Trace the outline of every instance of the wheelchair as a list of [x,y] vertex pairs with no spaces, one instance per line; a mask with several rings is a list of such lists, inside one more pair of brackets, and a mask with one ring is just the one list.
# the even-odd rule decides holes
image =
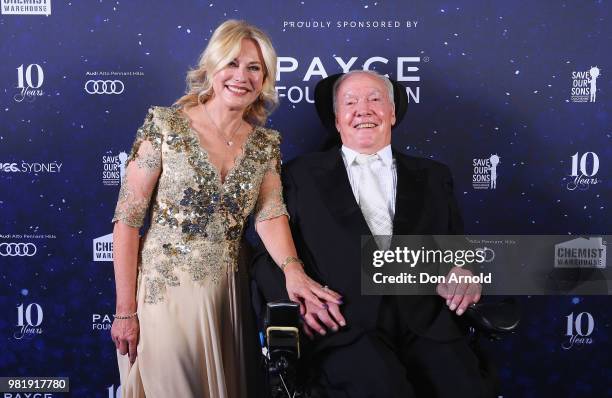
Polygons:
[[[300,361],[300,321],[298,304],[290,301],[266,302],[265,315],[263,323],[263,329],[260,333],[260,342],[262,349],[262,361],[265,371],[269,398],[316,398],[320,396],[316,391],[312,391],[308,386],[307,380],[299,374]],[[485,338],[493,341],[500,340],[503,336],[513,332],[518,326],[520,319],[520,313],[518,304],[515,299],[509,298],[498,302],[478,303],[469,307],[464,314],[470,333],[470,343],[486,369],[492,366],[477,345],[479,338]]]
[[294,397],[312,397],[298,377],[298,372],[300,353],[299,307],[297,303],[287,302],[275,302],[267,303],[264,323],[265,333],[260,334],[264,367],[271,398]]

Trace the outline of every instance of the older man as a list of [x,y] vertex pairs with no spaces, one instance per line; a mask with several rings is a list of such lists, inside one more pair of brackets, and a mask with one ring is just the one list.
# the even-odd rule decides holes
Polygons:
[[[486,396],[477,358],[464,340],[464,331],[457,320],[469,304],[479,299],[479,293],[465,294],[467,289],[474,286],[460,285],[451,293],[442,296],[369,296],[361,294],[360,275],[360,235],[457,234],[462,232],[462,221],[454,198],[451,175],[447,167],[435,161],[403,155],[390,147],[392,127],[402,119],[406,109],[405,91],[401,86],[374,72],[353,71],[346,74],[331,76],[319,83],[316,95],[317,110],[324,124],[334,123],[343,145],[324,152],[305,155],[287,164],[283,170],[284,195],[291,218],[292,233],[306,273],[342,295],[343,304],[325,303],[324,308],[305,301],[304,327],[306,334],[314,338],[311,349],[311,369],[317,369],[315,383],[324,396],[341,397],[459,397],[473,398]],[[255,261],[254,277],[267,300],[285,299],[283,274],[263,252]],[[297,262],[286,265],[284,273],[292,272],[302,264]],[[455,269],[450,272],[470,272]]]

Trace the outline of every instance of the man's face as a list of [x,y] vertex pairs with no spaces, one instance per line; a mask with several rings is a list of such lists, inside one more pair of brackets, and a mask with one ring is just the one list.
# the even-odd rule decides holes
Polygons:
[[338,88],[336,99],[336,127],[340,134],[344,145],[360,153],[373,154],[391,143],[391,128],[396,120],[393,99],[388,98],[388,92],[386,86],[379,78],[363,73],[356,73],[345,79]]

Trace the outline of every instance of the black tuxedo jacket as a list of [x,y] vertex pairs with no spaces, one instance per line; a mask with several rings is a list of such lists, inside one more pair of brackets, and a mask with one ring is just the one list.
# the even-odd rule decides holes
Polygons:
[[[318,340],[317,348],[349,344],[364,333],[374,331],[380,326],[379,315],[390,301],[380,296],[361,295],[360,253],[361,235],[371,234],[360,209],[354,198],[339,147],[327,151],[310,154],[298,158],[283,166],[282,175],[284,196],[290,216],[290,225],[299,256],[304,262],[307,275],[343,295],[342,313],[347,321],[347,327]],[[426,234],[459,234],[463,232],[463,223],[454,197],[451,174],[447,166],[432,160],[404,155],[394,150],[393,154],[396,161],[397,178],[396,206],[393,227],[393,235]],[[398,317],[398,334],[410,332],[439,341],[448,341],[463,336],[463,330],[439,296],[394,296]],[[268,301],[287,299],[284,276],[280,269],[263,249],[255,255],[252,273],[259,289]]]

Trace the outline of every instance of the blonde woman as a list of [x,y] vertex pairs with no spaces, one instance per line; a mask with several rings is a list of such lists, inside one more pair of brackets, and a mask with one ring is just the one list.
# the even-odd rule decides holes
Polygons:
[[[196,68],[187,74],[188,92],[171,108],[151,107],[138,133],[129,158],[114,217],[114,259],[117,299],[116,312],[111,334],[117,348],[123,397],[246,397],[244,386],[236,272],[239,247],[246,219],[253,213],[257,232],[276,263],[284,270],[289,297],[300,302],[307,300],[323,306],[319,299],[339,302],[339,295],[308,278],[301,267],[290,233],[279,174],[280,162],[280,133],[261,127],[277,102],[275,89],[276,55],[269,39],[261,30],[244,22],[229,20],[216,29]],[[150,226],[139,242],[138,231],[150,209]]]

